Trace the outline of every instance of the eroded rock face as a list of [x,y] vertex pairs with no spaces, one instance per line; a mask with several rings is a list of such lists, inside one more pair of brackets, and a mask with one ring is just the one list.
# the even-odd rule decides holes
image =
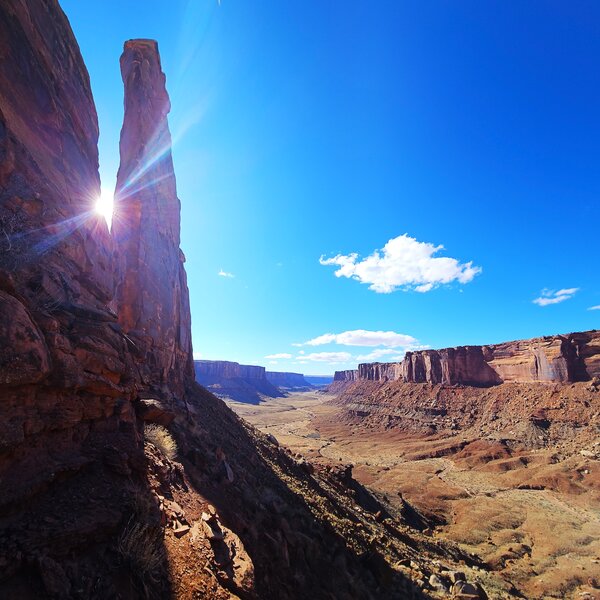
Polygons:
[[587,380],[597,375],[600,371],[600,331],[585,332],[515,341],[484,347],[484,353],[489,364],[499,375],[502,381],[528,382],[532,381],[551,382],[567,382]]
[[8,0],[0,4],[0,481],[0,507],[33,494],[64,470],[71,470],[93,452],[99,443],[92,431],[110,422],[118,444],[135,445],[135,431],[119,431],[119,423],[132,421],[127,405],[133,391],[131,365],[115,314],[107,307],[113,296],[112,242],[104,220],[93,211],[100,192],[97,149],[98,125],[87,72],[67,20],[55,1],[24,2]]
[[600,331],[592,331],[515,341],[486,346],[463,346],[438,350],[426,350],[406,353],[404,360],[398,363],[372,363],[360,364],[357,370],[335,372],[334,382],[373,381],[396,381],[450,385],[490,386],[506,382],[563,382],[586,381],[600,375]]
[[404,360],[399,364],[401,368],[395,371],[398,376],[388,379],[393,380],[402,380],[408,382],[453,385],[457,384],[470,385],[480,385],[484,386],[497,384],[501,382],[499,376],[485,361],[482,348],[478,346],[467,346],[465,347],[450,348],[437,351],[433,350],[428,350],[417,352],[408,352]]
[[253,379],[266,380],[266,372],[264,367],[249,365],[242,365],[238,363],[230,361],[220,361],[198,360],[194,362],[196,376],[199,381],[204,377],[229,379],[236,378]]
[[278,397],[284,395],[276,386],[267,379],[265,368],[260,366],[244,365],[235,362],[227,361],[196,360],[194,364],[196,381],[220,397],[253,404],[259,403],[262,396],[273,397]]
[[341,371],[335,371],[333,381],[336,382],[349,382],[358,380],[358,370],[345,370]]
[[167,394],[183,395],[186,381],[193,381],[190,308],[183,254],[180,249],[180,204],[177,194],[171,152],[171,139],[167,119],[170,107],[156,41],[151,40],[129,40],[125,45],[121,60],[121,69],[125,92],[125,111],[120,143],[121,162],[118,174],[113,225],[118,271],[116,306],[121,326],[134,343],[138,369],[143,386]]
[[377,381],[397,380],[401,375],[401,363],[365,363],[363,364],[359,364],[358,371],[358,379]]
[[135,394],[135,375],[127,344],[110,304],[114,289],[112,242],[106,224],[93,210],[100,191],[97,144],[98,124],[87,72],[67,20],[55,0],[5,0],[0,5],[0,597],[70,597],[70,583],[58,561],[63,556],[99,540],[117,527],[123,515],[124,485],[143,452],[131,400]]

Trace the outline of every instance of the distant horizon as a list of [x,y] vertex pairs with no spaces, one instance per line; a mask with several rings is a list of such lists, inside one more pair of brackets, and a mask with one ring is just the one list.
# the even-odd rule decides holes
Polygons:
[[524,4],[383,2],[375,9],[364,1],[341,6],[312,2],[293,4],[266,0],[258,11],[248,4],[214,0],[153,2],[140,12],[138,3],[62,1],[62,7],[70,21],[89,71],[100,124],[100,170],[104,200],[110,200],[119,164],[118,144],[123,112],[123,88],[118,65],[124,41],[135,37],[157,39],[172,108],[169,119],[173,140],[173,157],[182,213],[181,247],[185,254],[192,315],[192,337],[196,356],[237,356],[234,361],[288,373],[310,369],[347,370],[362,362],[394,362],[411,349],[487,344],[600,328],[600,285],[596,276],[600,247],[592,243],[593,225],[600,219],[600,80],[595,63],[600,47],[594,24],[600,20],[600,5]]
[[[263,364],[250,365],[236,360],[228,359],[196,358],[194,356],[194,362],[200,361],[217,362],[231,362],[248,366],[259,366],[264,367],[266,371],[281,372],[295,372],[306,377],[333,377],[336,371],[356,370],[359,364],[378,363],[395,363],[402,362],[403,358],[389,361],[381,360],[366,361],[362,363],[356,363],[355,367],[336,369],[330,374],[313,374],[298,370],[294,371],[281,371],[280,369],[270,368]],[[531,339],[535,339],[565,335],[598,331],[597,329],[568,332],[561,332],[553,333],[527,338],[504,340],[487,343],[481,345],[495,345],[503,343],[508,343]],[[444,350],[450,348],[461,347],[456,345],[442,348],[425,348],[422,350]]]

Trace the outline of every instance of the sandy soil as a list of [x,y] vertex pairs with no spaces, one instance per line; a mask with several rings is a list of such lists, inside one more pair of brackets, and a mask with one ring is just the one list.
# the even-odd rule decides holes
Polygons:
[[[576,598],[580,600],[600,600],[600,470],[598,461],[568,447],[532,449],[490,440],[469,439],[459,432],[451,437],[407,435],[393,431],[363,430],[359,427],[344,425],[336,416],[340,407],[328,402],[333,398],[319,392],[306,392],[268,400],[256,406],[232,402],[228,403],[238,414],[264,432],[273,434],[280,443],[316,462],[353,463],[356,479],[377,493],[384,495],[393,503],[403,497],[432,522],[432,536],[452,541],[481,558],[488,569],[500,574],[527,598]],[[494,590],[488,590],[489,596],[494,597]]]

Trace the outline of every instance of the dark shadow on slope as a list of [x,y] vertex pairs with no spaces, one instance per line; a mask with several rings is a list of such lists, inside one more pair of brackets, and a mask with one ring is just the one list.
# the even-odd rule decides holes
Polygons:
[[263,401],[263,397],[275,398],[280,397],[286,397],[285,393],[267,381],[258,379],[232,378],[202,376],[198,378],[198,383],[209,391],[222,399],[229,399],[238,402],[249,404],[258,405]]
[[54,454],[56,476],[27,496],[21,496],[17,504],[4,504],[0,512],[0,598],[18,598],[22,600],[65,598],[78,600],[123,598],[134,600],[152,600],[172,597],[159,512],[146,478],[146,462],[141,449],[131,432],[91,431],[83,446],[78,467],[60,472],[61,459],[73,459],[72,453],[61,458],[58,440]]
[[[186,399],[188,418],[179,418],[174,428],[187,474],[197,491],[215,506],[224,523],[240,537],[254,564],[258,596],[262,599],[302,599],[306,598],[367,599],[424,598],[429,597],[399,571],[392,568],[385,558],[383,541],[389,533],[373,518],[367,518],[357,510],[351,491],[346,497],[323,480],[315,478],[286,452],[240,421],[221,401],[198,386],[189,390]],[[406,558],[406,553],[396,550],[396,559]],[[373,538],[373,532],[378,532],[379,541]],[[410,554],[415,552],[400,544]]]

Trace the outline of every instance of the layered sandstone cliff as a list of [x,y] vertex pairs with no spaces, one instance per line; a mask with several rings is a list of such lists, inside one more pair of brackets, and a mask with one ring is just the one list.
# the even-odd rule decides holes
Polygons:
[[232,378],[240,378],[266,380],[266,371],[264,367],[251,365],[242,365],[236,362],[228,361],[195,360],[194,365],[197,378],[207,377]]
[[242,365],[236,362],[226,361],[196,360],[194,364],[196,381],[220,397],[226,399],[255,404],[260,402],[262,396],[273,397],[278,397],[284,394],[267,379],[265,367],[250,365]]
[[109,304],[113,297],[112,242],[104,220],[93,211],[100,190],[97,143],[98,125],[88,75],[67,20],[55,2],[26,2],[7,0],[0,5],[0,476],[0,507],[35,493],[65,472],[70,472],[91,461],[91,457],[119,447],[129,458],[137,451],[131,403],[135,378],[126,339]]
[[342,371],[336,371],[334,374],[333,382],[348,382],[358,380],[358,370],[344,370]]
[[360,364],[357,370],[335,372],[334,382],[373,381],[396,381],[450,385],[490,386],[506,382],[565,382],[586,381],[600,375],[600,331],[591,331],[521,340],[486,346],[464,346],[453,348],[407,352],[403,361],[396,363],[372,363]]

